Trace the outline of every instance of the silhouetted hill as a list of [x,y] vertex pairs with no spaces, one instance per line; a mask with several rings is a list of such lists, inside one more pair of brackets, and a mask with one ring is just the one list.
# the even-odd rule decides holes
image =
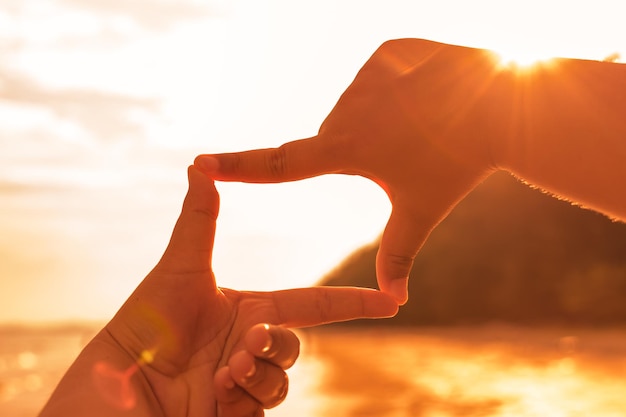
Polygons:
[[[492,176],[471,193],[435,230],[416,259],[409,286],[410,298],[395,319],[380,321],[381,324],[461,324],[500,321],[529,324],[533,323],[606,324],[626,323],[626,224],[614,222],[600,214],[579,208],[544,194],[521,183],[506,173],[499,173]],[[322,280],[323,285],[352,285],[376,287],[374,264],[378,242],[359,249]]]

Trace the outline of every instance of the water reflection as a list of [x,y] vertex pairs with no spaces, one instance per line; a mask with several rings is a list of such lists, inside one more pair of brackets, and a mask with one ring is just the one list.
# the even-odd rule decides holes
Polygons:
[[[267,417],[374,417],[538,417],[623,416],[625,411],[626,333],[621,329],[534,329],[500,326],[455,328],[371,329],[336,327],[301,331],[302,357],[290,371],[291,386],[287,402],[275,409],[267,412]],[[0,332],[0,416],[35,417],[63,373],[98,327],[88,328],[69,328],[58,330],[25,329]]]
[[98,329],[99,325],[87,326],[47,327],[38,328],[14,326],[0,327],[0,416],[35,417],[70,364],[82,348]]
[[579,330],[577,336],[563,336],[563,329],[546,329],[538,330],[502,327],[447,329],[372,330],[367,331],[336,328],[307,333],[304,339],[310,354],[322,365],[321,378],[315,383],[320,402],[315,414],[352,417],[373,416],[393,417],[510,416],[526,417],[545,416],[555,417],[596,415],[607,416],[622,416],[626,407],[624,372],[626,365],[626,338],[622,332],[615,330]]

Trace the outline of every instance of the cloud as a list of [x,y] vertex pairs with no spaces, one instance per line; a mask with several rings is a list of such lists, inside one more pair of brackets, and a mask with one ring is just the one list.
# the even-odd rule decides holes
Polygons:
[[137,136],[141,134],[141,123],[133,118],[136,114],[155,113],[159,110],[159,99],[149,98],[140,98],[82,88],[68,89],[53,89],[45,87],[27,77],[15,74],[0,67],[0,97],[4,100],[18,104],[44,107],[60,118],[75,123],[98,138],[104,140],[116,139],[128,135]]
[[88,1],[80,0],[59,0],[60,3],[71,7],[104,16],[125,16],[130,18],[137,24],[145,29],[157,31],[165,30],[177,22],[207,17],[214,13],[205,4],[177,1],[151,0],[92,0]]
[[184,0],[180,1],[164,0],[53,0],[42,5],[38,0],[1,0],[0,5],[0,38],[5,38],[0,41],[0,48],[6,50],[10,46],[11,38],[17,35],[20,39],[16,43],[17,48],[38,44],[69,48],[101,46],[107,47],[123,45],[140,32],[164,32],[181,23],[217,16],[222,13],[209,6],[206,1]]
[[59,185],[56,186],[49,184],[42,185],[22,182],[14,180],[15,179],[0,178],[0,195],[4,198],[10,198],[46,193],[61,191],[66,191],[67,187],[63,187]]

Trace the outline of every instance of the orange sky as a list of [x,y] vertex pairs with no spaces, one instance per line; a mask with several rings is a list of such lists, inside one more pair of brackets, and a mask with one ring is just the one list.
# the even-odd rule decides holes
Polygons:
[[[620,1],[386,1],[275,1],[56,0],[4,0],[0,5],[0,302],[0,321],[108,318],[155,263],[166,244],[185,192],[185,169],[197,153],[274,146],[288,140],[314,135],[320,123],[368,56],[384,40],[400,37],[421,37],[439,41],[495,49],[507,57],[525,59],[555,55],[601,59],[616,52],[626,52],[626,34]],[[222,208],[216,245],[215,266],[219,284],[242,289],[270,289],[309,285],[354,248],[375,238],[384,225],[390,207],[383,193],[365,180],[346,177],[328,177],[296,184],[265,186],[221,184]]]

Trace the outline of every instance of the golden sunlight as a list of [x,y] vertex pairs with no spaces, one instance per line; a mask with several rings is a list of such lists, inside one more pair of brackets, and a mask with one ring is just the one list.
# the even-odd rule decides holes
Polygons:
[[541,62],[545,62],[557,56],[556,54],[538,49],[533,45],[526,48],[521,47],[519,48],[505,48],[501,50],[496,50],[494,51],[498,57],[501,65],[515,67],[523,69],[530,68]]

